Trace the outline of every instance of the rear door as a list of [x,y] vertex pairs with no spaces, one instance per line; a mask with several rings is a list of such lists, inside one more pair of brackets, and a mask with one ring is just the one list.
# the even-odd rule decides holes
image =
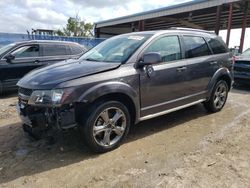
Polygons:
[[[42,65],[39,60],[40,58],[40,46],[37,44],[31,44],[27,45],[23,45],[16,48],[4,56],[1,61],[2,61],[1,66],[1,77],[4,89],[9,89],[17,87],[15,86],[19,79],[20,79],[26,74],[32,70]],[[12,61],[7,62],[4,57],[10,54],[11,54],[15,57]]]
[[165,35],[167,36],[162,36],[153,41],[149,45],[143,53],[144,54],[150,52],[157,52],[161,54],[162,59],[162,63],[152,65],[150,73],[147,71],[147,67],[144,67],[144,69],[139,69],[140,73],[140,84],[141,106],[141,116],[145,116],[151,114],[157,113],[161,111],[185,104],[185,98],[188,88],[186,82],[186,63],[184,59],[182,59],[183,55],[181,49],[179,38],[177,35]]
[[183,45],[184,43],[185,56],[187,64],[187,84],[189,88],[188,92],[187,93],[188,96],[193,96],[198,99],[204,97],[206,92],[207,86],[209,82],[214,74],[217,69],[218,71],[218,63],[217,58],[212,56],[212,53],[207,43],[204,38],[200,36],[184,35],[182,37]]
[[47,64],[51,64],[68,59],[70,59],[72,57],[71,53],[71,49],[69,45],[62,44],[56,43],[45,43],[43,44],[42,45],[42,54],[43,60],[42,60],[44,64],[49,65]]

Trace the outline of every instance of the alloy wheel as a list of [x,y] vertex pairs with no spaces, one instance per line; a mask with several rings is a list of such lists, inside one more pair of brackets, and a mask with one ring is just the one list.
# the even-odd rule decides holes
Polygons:
[[104,147],[111,146],[115,144],[121,139],[125,132],[126,128],[126,117],[124,112],[120,109],[116,107],[112,107],[104,109],[100,114],[99,114],[94,122],[93,131],[93,136],[97,144]]
[[217,86],[214,96],[214,104],[217,109],[222,108],[223,105],[225,104],[227,96],[227,85],[226,87],[225,83],[221,83]]

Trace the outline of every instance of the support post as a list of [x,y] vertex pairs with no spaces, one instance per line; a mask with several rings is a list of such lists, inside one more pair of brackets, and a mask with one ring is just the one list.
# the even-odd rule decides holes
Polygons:
[[135,32],[135,23],[133,21],[131,24],[131,28],[132,32]]
[[95,36],[96,38],[100,38],[100,28],[95,28]]
[[247,24],[247,14],[248,16],[247,11],[245,11],[244,14],[242,26],[242,30],[241,34],[240,43],[239,52],[242,53],[243,49],[245,34],[245,32]]
[[217,36],[219,34],[220,26],[220,21],[222,6],[221,5],[217,7],[216,18],[215,32]]
[[144,31],[145,29],[145,21],[144,20],[140,20],[139,23],[139,31]]
[[226,43],[228,47],[229,45],[230,36],[232,23],[233,9],[233,5],[234,4],[230,3],[229,13],[228,20],[227,34]]

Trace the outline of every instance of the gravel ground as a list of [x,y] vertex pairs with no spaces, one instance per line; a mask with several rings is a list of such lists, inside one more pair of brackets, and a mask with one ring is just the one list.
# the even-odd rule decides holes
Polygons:
[[0,98],[0,187],[51,187],[55,188],[64,187],[172,187],[250,187],[250,89],[244,88],[238,88],[231,91],[226,105],[221,112],[214,114],[209,114],[204,110],[202,105],[198,105],[154,119],[146,121],[132,127],[127,139],[121,147],[111,152],[99,155],[91,153],[85,147],[77,130],[73,130],[56,135],[56,144],[50,145],[46,139],[38,141],[33,141],[22,131],[20,121],[15,110],[16,96],[10,94]]

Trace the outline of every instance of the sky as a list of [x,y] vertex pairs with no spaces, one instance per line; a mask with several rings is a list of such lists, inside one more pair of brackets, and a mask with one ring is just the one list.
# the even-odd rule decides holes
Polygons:
[[[69,17],[73,17],[77,14],[84,20],[91,23],[132,14],[158,8],[191,1],[191,0],[118,0],[7,0],[0,0],[0,32],[17,33],[26,33],[27,30],[42,28],[43,29],[60,29],[65,26]],[[237,46],[239,42],[238,35],[240,36],[240,29],[232,32],[232,34],[237,35],[237,37],[231,37],[230,43],[230,47]],[[250,40],[249,29],[246,34],[246,41]],[[225,32],[221,30],[220,34],[225,41]],[[244,48],[250,47],[247,43]]]
[[162,7],[181,3],[190,1],[192,0],[167,0],[169,1],[161,0],[93,0],[7,0],[0,0],[0,32],[25,33],[32,28],[36,29],[38,28],[57,29],[61,28],[65,26],[69,17],[73,17],[77,14],[84,20],[87,22],[95,22],[127,15],[154,9]]

